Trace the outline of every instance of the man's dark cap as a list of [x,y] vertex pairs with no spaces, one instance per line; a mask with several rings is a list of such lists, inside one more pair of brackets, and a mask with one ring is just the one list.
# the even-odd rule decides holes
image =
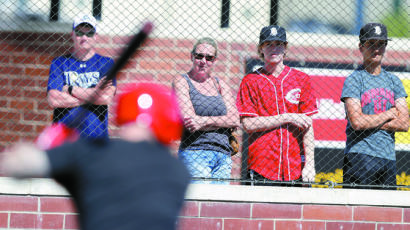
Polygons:
[[359,39],[360,41],[364,41],[372,39],[379,40],[392,40],[388,38],[388,34],[386,26],[380,23],[369,23],[365,25],[360,29]]
[[269,26],[263,27],[260,33],[259,45],[258,46],[262,45],[264,42],[271,41],[279,41],[288,43],[287,42],[286,35],[286,31],[283,27],[276,25],[271,25]]

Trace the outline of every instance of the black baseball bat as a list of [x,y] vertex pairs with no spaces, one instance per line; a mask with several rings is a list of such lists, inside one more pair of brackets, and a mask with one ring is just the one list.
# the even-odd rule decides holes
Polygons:
[[142,44],[146,39],[151,32],[153,28],[153,24],[150,22],[148,22],[144,24],[142,29],[135,35],[134,36],[128,46],[124,49],[122,53],[118,59],[110,69],[106,76],[105,80],[101,85],[101,87],[95,90],[93,96],[85,103],[89,105],[94,103],[93,102],[97,99],[100,88],[101,89],[111,80],[115,78],[116,74],[121,70],[128,61],[130,58],[134,53]]

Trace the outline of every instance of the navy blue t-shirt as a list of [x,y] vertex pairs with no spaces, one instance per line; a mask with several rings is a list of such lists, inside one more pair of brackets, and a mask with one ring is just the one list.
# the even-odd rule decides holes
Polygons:
[[[70,54],[58,57],[53,60],[50,69],[47,92],[52,89],[61,91],[65,85],[72,86],[77,86],[83,88],[92,88],[96,86],[100,80],[102,78],[107,75],[108,72],[114,63],[113,59],[97,54],[95,54],[91,59],[84,61],[77,60],[73,55]],[[91,105],[93,106],[81,107],[86,110],[83,121],[77,127],[82,137],[89,138],[108,138],[108,109],[107,105]],[[53,114],[53,122],[61,122],[68,124],[73,121],[79,111],[79,107],[75,107],[73,108],[55,108]],[[114,77],[113,84],[116,85],[116,81]]]

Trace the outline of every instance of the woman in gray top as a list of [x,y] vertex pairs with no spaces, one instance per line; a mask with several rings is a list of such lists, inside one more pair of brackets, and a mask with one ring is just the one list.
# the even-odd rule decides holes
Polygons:
[[232,164],[231,155],[232,149],[229,143],[229,128],[235,127],[239,127],[239,117],[230,87],[219,78],[211,75],[213,66],[215,65],[217,56],[217,44],[212,38],[202,38],[197,41],[192,50],[191,54],[192,66],[190,70],[185,74],[180,75],[175,78],[173,83],[179,102],[182,112],[185,128],[179,149],[179,156],[186,165],[190,172],[193,178],[193,183],[229,183],[225,181],[211,180],[199,180],[204,178],[225,179],[230,179]]

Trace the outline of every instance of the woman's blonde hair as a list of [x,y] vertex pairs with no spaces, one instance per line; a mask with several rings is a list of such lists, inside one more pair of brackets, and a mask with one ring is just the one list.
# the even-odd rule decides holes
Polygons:
[[192,50],[191,53],[195,53],[197,46],[201,44],[208,44],[214,47],[215,49],[215,56],[217,56],[217,50],[218,52],[217,44],[214,39],[213,39],[209,37],[205,37],[203,38],[202,38],[198,40],[197,41],[194,45]]

